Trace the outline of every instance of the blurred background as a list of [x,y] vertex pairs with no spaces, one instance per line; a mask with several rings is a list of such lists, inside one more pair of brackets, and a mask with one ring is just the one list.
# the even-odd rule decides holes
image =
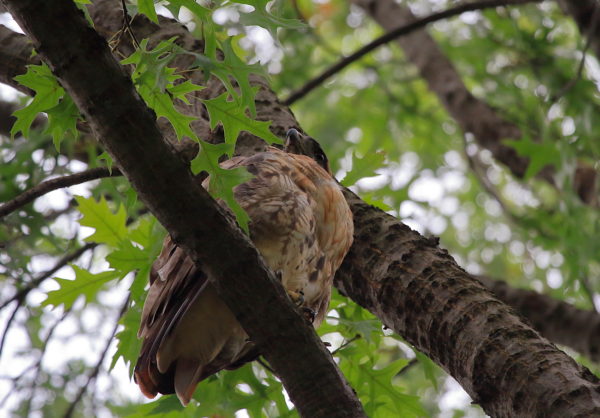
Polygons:
[[[596,1],[548,1],[470,11],[428,24],[426,33],[417,32],[382,45],[324,81],[303,97],[293,97],[307,82],[379,36],[414,19],[455,7],[460,2],[419,0],[380,0],[376,8],[361,0],[291,0],[251,5],[232,2],[199,2],[212,10],[211,18],[219,39],[232,38],[235,53],[248,63],[261,65],[278,97],[289,104],[303,129],[322,143],[338,179],[370,203],[385,210],[424,235],[440,236],[440,242],[467,272],[505,281],[512,287],[530,289],[592,312],[600,303],[600,216],[597,175],[600,168],[599,28]],[[0,415],[42,417],[67,416],[296,416],[278,381],[262,365],[252,364],[201,383],[196,398],[203,401],[183,411],[170,396],[149,405],[130,378],[130,361],[137,356],[136,328],[140,309],[129,309],[117,325],[135,274],[119,278],[108,275],[110,248],[84,240],[95,231],[80,219],[96,211],[133,220],[127,226],[138,231],[147,267],[160,247],[164,231],[148,216],[123,178],[108,178],[53,191],[3,218],[0,227]],[[393,334],[368,313],[336,293],[327,323],[319,330],[372,416],[484,417],[483,413],[453,379]],[[83,171],[91,166],[78,157],[84,154],[96,157],[100,152],[73,136],[63,138],[58,152],[41,114],[26,136],[9,137],[14,121],[8,116],[31,99],[5,84],[0,84],[0,202],[6,202],[46,179]],[[175,17],[200,37],[203,21],[183,7]],[[54,280],[87,276],[93,285],[64,292],[65,282]],[[566,347],[567,352],[598,375],[598,365]],[[1,13],[0,23],[13,31],[21,32],[7,13]],[[158,2],[158,14],[173,18],[167,2]],[[61,303],[48,303],[48,293],[61,289]],[[132,16],[139,10],[134,2],[129,9]],[[256,13],[265,4],[267,15]]]

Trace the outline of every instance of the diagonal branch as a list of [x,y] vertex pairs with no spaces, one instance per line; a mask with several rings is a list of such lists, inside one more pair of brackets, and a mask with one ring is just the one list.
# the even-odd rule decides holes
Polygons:
[[[137,94],[129,78],[113,57],[105,40],[89,27],[82,14],[70,0],[34,1],[3,0],[4,4],[31,39],[36,49],[60,80],[90,124],[96,136],[114,159],[146,205],[166,228],[175,242],[182,247],[195,262],[203,266],[216,289],[280,377],[292,400],[302,415],[314,417],[365,416],[359,401],[314,331],[295,310],[291,302],[250,241],[236,226],[226,213],[193,178],[189,170],[162,137],[152,114]],[[56,31],[54,22],[61,21],[61,31]],[[314,384],[315,378],[319,378],[319,385]]]
[[101,178],[110,177],[121,176],[120,170],[116,169],[110,170],[104,167],[98,167],[78,173],[47,180],[25,191],[9,201],[0,206],[0,219],[25,205],[46,194],[55,190],[83,183],[89,181]]
[[50,269],[28,283],[14,295],[5,301],[0,306],[0,311],[11,303],[15,301],[20,305],[22,302],[29,293],[31,291],[37,287],[45,280],[49,278],[60,269],[78,258],[87,251],[95,248],[99,244],[93,243],[87,243],[86,245],[64,256]]
[[459,5],[443,11],[432,14],[423,18],[416,19],[413,21],[390,30],[385,34],[359,49],[350,55],[340,60],[318,76],[305,83],[302,87],[291,94],[283,103],[289,106],[322,84],[329,78],[338,73],[351,64],[379,47],[437,21],[459,15],[465,12],[497,7],[504,6],[540,2],[545,0],[482,0]]
[[545,337],[554,342],[571,348],[586,356],[593,361],[600,362],[600,315],[594,311],[580,309],[568,303],[531,290],[514,288],[504,281],[492,279],[486,276],[477,276],[478,280],[482,282],[486,288],[496,295],[500,300],[516,309],[519,314],[526,318],[531,325]]

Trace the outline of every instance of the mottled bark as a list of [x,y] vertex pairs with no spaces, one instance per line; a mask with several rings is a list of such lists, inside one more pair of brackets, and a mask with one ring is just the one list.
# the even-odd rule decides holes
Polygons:
[[600,414],[600,382],[595,376],[522,322],[512,309],[492,296],[482,285],[458,266],[445,250],[439,248],[437,240],[424,238],[393,217],[368,205],[347,190],[346,197],[351,204],[355,225],[355,242],[336,276],[335,285],[343,293],[379,317],[385,325],[399,334],[451,374],[483,409],[488,414],[494,417],[529,417],[552,416],[560,417],[593,416]]
[[[479,283],[461,269],[444,250],[439,249],[435,240],[425,239],[392,217],[366,204],[347,191],[347,196],[354,212],[356,229],[355,244],[336,278],[336,284],[341,291],[376,314],[389,326],[433,359],[458,380],[478,403],[492,416],[572,416],[578,413],[591,415],[600,413],[599,384],[596,378],[518,319],[507,306],[491,296]],[[275,132],[279,133],[281,128],[298,125],[290,112],[279,104],[275,95],[262,83],[257,108],[264,119],[275,119]],[[107,0],[97,3],[95,16],[107,16],[115,3]],[[185,222],[186,228],[198,228],[197,221],[178,206],[174,209]],[[198,126],[208,127],[205,113],[199,104],[192,113],[199,117]],[[321,376],[312,376],[313,385],[322,389]],[[111,24],[98,19],[96,28]],[[189,34],[183,32],[181,42],[188,42]],[[263,302],[255,307],[261,316]],[[138,24],[145,27],[147,23],[142,18]],[[117,90],[121,96],[131,90]],[[128,134],[128,138],[137,139],[137,135]],[[241,255],[237,254],[229,261],[235,261]],[[272,337],[281,344],[281,337]],[[161,176],[166,174],[158,172],[152,175]],[[210,86],[205,90],[217,91]],[[121,24],[112,22],[119,29]]]
[[476,276],[479,281],[503,302],[513,307],[521,315],[539,332],[545,337],[554,342],[571,348],[586,356],[596,362],[600,361],[600,316],[597,312],[580,309],[566,302],[558,300],[531,290],[513,288],[504,281],[496,280],[483,276]]
[[194,179],[189,169],[168,143],[164,141],[151,112],[137,94],[130,79],[113,56],[105,40],[93,30],[71,0],[48,0],[41,3],[35,0],[3,0],[4,4],[33,42],[35,48],[61,82],[91,126],[95,135],[119,165],[140,198],[169,232],[174,242],[181,246],[207,273],[220,295],[278,374],[300,413],[308,417],[365,417],[362,406],[311,326],[299,315],[274,275],[266,266],[247,236],[243,234],[227,214]]

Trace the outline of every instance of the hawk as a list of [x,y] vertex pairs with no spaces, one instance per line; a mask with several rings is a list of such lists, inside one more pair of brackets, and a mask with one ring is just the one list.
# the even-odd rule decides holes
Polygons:
[[[250,216],[250,237],[268,265],[280,280],[291,299],[303,308],[317,328],[321,324],[329,304],[333,277],[350,247],[353,238],[353,224],[351,212],[337,182],[332,176],[326,155],[315,140],[292,129],[287,134],[285,150],[271,147],[250,157],[235,157],[221,164],[223,168],[245,167],[254,177],[234,189],[234,197]],[[183,406],[189,403],[198,382],[223,369],[235,369],[259,356],[258,350],[211,284],[206,274],[167,236],[161,253],[153,265],[150,277],[150,288],[144,304],[138,337],[143,339],[141,351],[135,369],[135,380],[146,397],[153,398],[158,394],[176,393]]]

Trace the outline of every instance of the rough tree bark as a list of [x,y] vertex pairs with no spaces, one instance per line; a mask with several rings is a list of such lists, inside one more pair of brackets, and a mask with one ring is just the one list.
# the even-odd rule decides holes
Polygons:
[[554,342],[572,348],[595,362],[600,362],[600,315],[595,311],[583,310],[563,301],[557,300],[531,290],[513,288],[505,282],[484,276],[477,276],[478,280],[500,300],[516,309],[521,316],[525,317],[532,326],[546,338]]
[[[447,253],[439,248],[434,240],[424,238],[392,217],[366,204],[347,191],[355,218],[355,244],[336,278],[336,284],[341,291],[376,314],[389,326],[431,357],[454,376],[487,413],[494,416],[560,416],[591,415],[600,413],[600,384],[595,377],[520,321],[509,308],[490,295],[476,280],[461,269]],[[262,82],[257,105],[261,119],[275,119],[275,133],[297,124],[290,112],[278,103],[276,96]],[[169,37],[176,31],[181,37],[181,43],[193,46],[194,42],[180,25],[163,21],[161,32]],[[96,15],[109,14],[115,3],[104,1],[96,4]],[[203,110],[199,104],[192,112],[198,119],[197,124],[206,127],[208,123]],[[158,29],[143,18],[136,19],[138,31],[143,25],[148,35]],[[131,93],[128,89],[112,91],[120,95]],[[209,86],[203,93],[214,93]],[[102,22],[96,21],[97,28],[102,28]],[[121,27],[118,20],[113,26]]]
[[155,118],[136,92],[130,78],[113,56],[106,42],[88,25],[82,12],[69,0],[50,0],[43,3],[32,1],[4,1],[6,7],[33,42],[36,49],[70,95],[91,126],[94,134],[111,155],[137,192],[140,198],[169,232],[174,242],[183,247],[191,258],[206,271],[214,286],[279,376],[301,415],[308,417],[366,417],[361,404],[312,327],[299,315],[274,275],[267,267],[248,237],[244,235],[227,214],[196,181],[187,166],[163,138],[155,122]]

